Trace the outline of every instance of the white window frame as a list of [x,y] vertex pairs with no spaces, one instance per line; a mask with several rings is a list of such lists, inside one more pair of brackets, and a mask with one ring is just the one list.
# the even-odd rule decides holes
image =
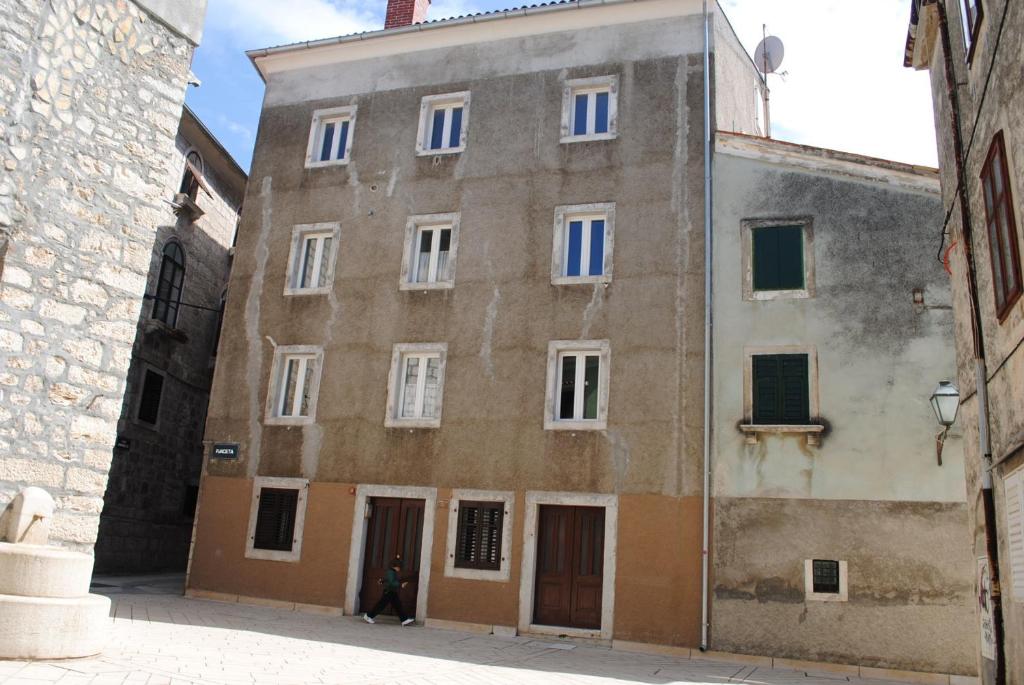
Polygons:
[[[838,561],[839,571],[839,593],[818,593],[813,591],[813,563],[814,559],[805,559],[804,569],[805,601],[811,601],[836,602],[844,602],[848,601],[848,576],[847,561],[843,560],[832,560]],[[818,559],[825,560],[823,556]]]
[[[357,107],[354,105],[315,110],[313,114],[310,131],[305,164],[305,168],[316,168],[328,166],[347,165],[350,160],[355,131]],[[337,122],[349,121],[348,133],[343,157],[339,159],[320,160],[318,155],[321,145],[323,128],[329,123]],[[339,141],[335,140],[332,146],[333,151],[337,151]]]
[[[508,582],[510,578],[511,560],[512,526],[515,496],[513,491],[499,491],[456,489],[452,491],[449,504],[446,554],[444,575],[448,577],[501,582]],[[457,551],[459,512],[460,501],[483,502],[501,502],[504,508],[502,532],[500,569],[496,570],[463,568],[455,566],[455,556]]]
[[[293,227],[286,273],[284,292],[285,296],[321,295],[329,293],[333,287],[340,237],[340,223],[318,223],[312,224],[297,225]],[[295,279],[302,271],[301,267],[298,262],[302,259],[305,252],[303,248],[307,239],[319,236],[333,238],[329,254],[325,254],[321,247],[314,258],[313,274],[318,273],[322,259],[328,259],[325,285],[321,287],[303,288],[294,286]]]
[[[264,421],[265,425],[301,425],[315,423],[321,375],[323,370],[323,348],[318,346],[300,345],[275,347]],[[312,378],[313,387],[310,393],[309,413],[305,416],[281,416],[279,412],[283,397],[283,377],[287,367],[287,361],[297,356],[313,362],[316,366]],[[304,385],[297,385],[295,399],[297,403],[300,399]],[[300,374],[299,378],[304,383],[305,374]]]
[[[741,222],[741,264],[743,275],[743,300],[748,301],[764,301],[784,299],[806,299],[815,297],[815,284],[814,241],[813,218],[805,216],[798,217],[763,219],[746,219]],[[804,289],[755,291],[753,287],[753,231],[759,228],[777,227],[780,226],[802,226],[803,261],[804,271]]]
[[[608,283],[612,282],[615,217],[615,203],[593,203],[589,204],[558,206],[555,210],[553,230],[551,273],[551,284],[558,285]],[[582,219],[586,221],[601,220],[605,222],[603,273],[599,275],[591,275],[569,276],[565,275],[567,268],[568,232],[570,222]],[[586,259],[583,255],[589,255],[590,231],[586,230],[581,248],[581,259]]]
[[[255,477],[254,479],[248,527],[245,556],[247,558],[296,563],[300,561],[309,484],[308,478]],[[293,537],[293,545],[290,551],[258,549],[254,547],[254,542],[259,506],[259,496],[263,488],[288,489],[298,490]]]
[[[384,427],[407,428],[439,428],[441,422],[446,369],[447,343],[399,343],[394,345],[388,380],[388,390]],[[405,418],[398,415],[403,403],[404,393],[405,360],[414,355],[423,358],[439,356],[439,384],[437,396],[438,414],[437,418],[429,417]],[[426,373],[421,373],[417,392],[421,393],[426,381]]]
[[[427,156],[462,153],[466,148],[470,108],[470,91],[459,92],[428,96],[422,97],[416,144],[416,152],[418,156]],[[458,106],[463,107],[459,145],[455,147],[443,147],[439,149],[430,149],[429,144],[433,115],[436,109]],[[450,140],[450,116],[445,117],[445,133],[442,141],[446,143]]]
[[[406,226],[405,239],[399,286],[400,290],[428,290],[449,289],[454,287],[457,262],[458,241],[460,230],[460,213],[443,213],[441,214],[415,215],[408,218]],[[451,228],[449,252],[449,278],[445,280],[437,280],[430,282],[413,282],[417,266],[417,253],[420,231],[433,228]],[[431,269],[436,270],[437,251],[431,255]]]
[[[617,111],[619,80],[617,75],[565,80],[563,88],[563,98],[561,122],[561,143],[568,143],[616,139],[618,134],[617,125]],[[608,119],[608,131],[604,133],[590,133],[578,135],[573,134],[573,122],[576,94],[609,92]],[[592,119],[596,114],[596,107],[588,107],[588,120]],[[588,121],[588,131],[595,127]]]
[[1020,467],[1003,478],[1004,508],[1006,519],[1008,558],[1010,570],[1010,584],[1013,602],[1024,602],[1024,467]]
[[[545,400],[545,411],[544,428],[548,430],[605,430],[607,426],[610,370],[610,342],[606,340],[570,341],[563,340],[549,342],[547,362],[547,390]],[[559,406],[560,385],[559,362],[562,356],[567,353],[596,353],[599,357],[599,372],[598,413],[596,419],[558,419],[556,413]],[[578,365],[577,379],[583,370],[582,365]],[[582,402],[582,393],[578,393],[577,402]]]

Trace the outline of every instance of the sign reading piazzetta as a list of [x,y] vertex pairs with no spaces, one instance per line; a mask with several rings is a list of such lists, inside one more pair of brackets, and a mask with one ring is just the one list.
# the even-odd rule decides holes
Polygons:
[[995,660],[995,642],[993,618],[993,612],[988,558],[983,556],[977,558],[977,573],[976,582],[980,628],[981,652],[982,657],[991,660]]
[[215,459],[237,460],[239,456],[239,443],[215,443],[212,448],[211,456]]

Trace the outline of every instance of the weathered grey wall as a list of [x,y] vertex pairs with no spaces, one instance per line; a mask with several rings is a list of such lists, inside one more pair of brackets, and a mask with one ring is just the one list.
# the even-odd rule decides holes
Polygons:
[[[97,572],[133,573],[185,569],[193,522],[191,503],[195,502],[202,467],[203,447],[202,440],[216,351],[214,347],[219,318],[217,311],[230,273],[229,249],[233,240],[244,189],[244,175],[195,122],[186,111],[176,139],[177,168],[183,171],[185,155],[195,149],[202,157],[206,190],[200,189],[195,202],[205,213],[194,222],[185,214],[157,229],[146,292],[156,293],[164,246],[173,237],[184,250],[186,269],[181,302],[208,308],[180,307],[174,330],[152,319],[153,302],[146,302],[141,311],[117,436],[124,446],[115,448],[95,550]],[[158,422],[155,427],[137,420],[138,405],[147,368],[165,373]],[[164,190],[168,198],[179,190],[181,173]]]
[[0,385],[0,501],[5,501],[21,488],[30,484],[48,489],[59,503],[52,532],[57,542],[89,550],[94,542],[134,336],[157,226],[167,221],[166,179],[178,172],[174,143],[193,46],[131,3],[96,0],[0,0],[0,132],[0,160],[5,170],[0,182],[0,230],[10,236],[0,289]]
[[[948,285],[941,267],[924,247],[942,216],[934,175],[902,165],[863,161],[799,146],[720,136],[715,163],[715,387],[714,463],[715,501],[713,640],[716,649],[891,668],[973,674],[972,568],[966,529],[961,439],[955,433],[946,444],[941,468],[936,463],[934,434],[939,430],[927,400],[938,381],[953,374],[952,315]],[[801,434],[761,434],[757,444],[747,444],[737,425],[744,422],[744,348],[807,344],[817,349],[820,416],[828,428],[819,446],[809,446]],[[812,219],[813,296],[801,299],[744,300],[741,221],[802,217]],[[813,558],[846,560],[849,568],[848,602],[807,601],[804,594],[804,560]],[[921,290],[925,303],[914,305],[913,290]]]

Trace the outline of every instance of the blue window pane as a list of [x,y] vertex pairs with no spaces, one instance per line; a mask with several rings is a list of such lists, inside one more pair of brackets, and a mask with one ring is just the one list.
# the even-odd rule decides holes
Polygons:
[[350,121],[342,121],[340,128],[339,141],[337,159],[344,159],[349,131]]
[[595,133],[607,133],[609,122],[609,92],[596,93]]
[[583,226],[582,221],[571,221],[569,225],[569,234],[566,270],[566,276],[580,276],[580,268],[582,245],[582,236]]
[[591,224],[589,266],[589,275],[603,275],[605,220],[594,220]]
[[585,135],[587,132],[587,114],[588,94],[581,94],[575,96],[575,107],[573,135]]
[[452,110],[451,121],[451,125],[449,147],[455,148],[459,147],[460,143],[463,108],[461,107],[457,107]]
[[441,109],[434,112],[431,132],[430,149],[442,149],[443,143],[444,109]]
[[334,133],[335,125],[334,123],[327,123],[324,128],[322,148],[320,155],[320,161],[325,161],[330,159]]

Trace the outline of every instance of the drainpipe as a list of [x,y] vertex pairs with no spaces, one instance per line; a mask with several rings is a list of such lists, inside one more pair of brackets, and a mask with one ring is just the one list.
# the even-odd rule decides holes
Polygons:
[[703,54],[703,72],[704,160],[704,238],[705,260],[705,328],[704,351],[704,409],[703,442],[703,507],[701,633],[700,651],[706,651],[708,647],[709,609],[709,544],[710,510],[710,466],[711,452],[710,433],[711,429],[712,323],[712,190],[710,100],[710,33],[707,0],[703,0],[704,35]]
[[986,549],[990,578],[990,594],[992,605],[993,634],[995,641],[996,664],[995,685],[1005,685],[1005,663],[999,566],[998,535],[993,492],[992,459],[989,431],[989,417],[987,387],[987,373],[982,321],[979,303],[976,264],[973,246],[973,233],[963,146],[961,112],[953,63],[945,2],[936,2],[939,18],[939,29],[943,49],[946,92],[950,105],[955,167],[961,216],[961,228],[968,275],[968,287],[972,317],[972,335],[975,360],[976,395],[978,404],[979,440],[981,460],[982,502]]

